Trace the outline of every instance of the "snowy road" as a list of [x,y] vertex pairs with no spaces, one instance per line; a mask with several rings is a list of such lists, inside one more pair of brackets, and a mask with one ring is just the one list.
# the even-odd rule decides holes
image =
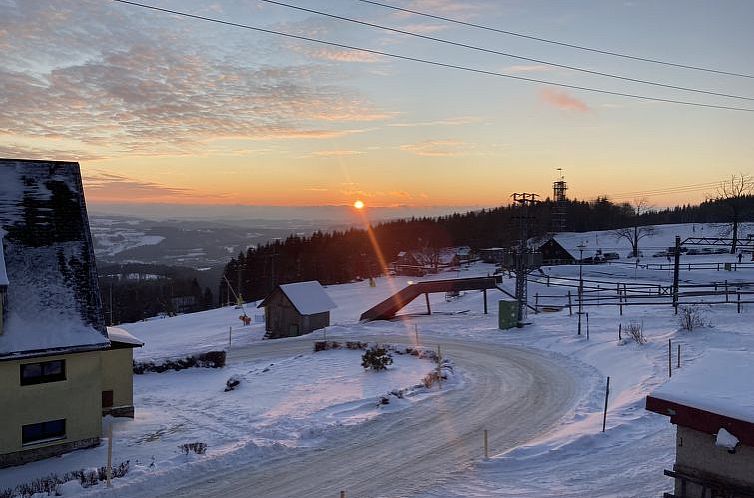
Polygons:
[[[218,474],[204,476],[199,480],[164,496],[213,496],[225,498],[268,497],[337,497],[342,489],[351,497],[402,497],[421,492],[452,477],[483,456],[483,429],[489,429],[491,454],[498,453],[542,434],[576,403],[579,392],[578,383],[572,372],[552,359],[533,351],[507,346],[466,342],[440,338],[431,340],[432,347],[439,343],[466,379],[465,387],[423,400],[408,410],[383,415],[363,424],[338,429],[317,448],[303,448],[279,458]],[[243,358],[263,359],[311,351],[312,340],[263,342],[232,352],[231,361]],[[407,343],[406,336],[377,336],[361,338],[394,343]]]

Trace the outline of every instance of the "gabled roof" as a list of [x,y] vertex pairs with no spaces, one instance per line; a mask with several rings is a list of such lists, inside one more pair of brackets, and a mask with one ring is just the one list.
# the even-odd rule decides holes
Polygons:
[[67,162],[0,159],[0,231],[3,235],[3,248],[7,281],[7,302],[3,332],[0,336],[0,360],[65,352],[107,348],[109,344],[105,327],[92,244],[78,163]]
[[[318,281],[309,281],[305,282],[301,282],[279,285],[276,291],[279,289],[286,296],[301,315],[310,315],[328,311],[337,307],[337,306],[326,293],[324,289]],[[262,307],[266,306],[270,298],[275,292],[273,291],[258,307]]]
[[108,337],[113,345],[118,344],[126,345],[130,347],[140,347],[144,346],[144,342],[134,336],[124,329],[117,327],[107,327]]

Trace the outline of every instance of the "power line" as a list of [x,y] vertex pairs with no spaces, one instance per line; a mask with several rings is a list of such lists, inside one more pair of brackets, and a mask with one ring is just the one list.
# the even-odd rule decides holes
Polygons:
[[647,190],[626,192],[618,193],[614,195],[618,196],[622,196],[642,194],[651,193],[661,193],[669,191],[681,190],[696,189],[702,189],[714,187],[720,184],[719,180],[718,182],[708,182],[696,184],[685,185],[665,187]]
[[716,69],[678,63],[643,57],[617,52],[593,48],[525,34],[501,29],[437,15],[395,6],[371,0],[356,0],[364,3],[425,17],[465,26],[508,35],[556,45],[607,55],[628,59],[686,69],[701,71],[725,75],[746,78],[754,78],[754,75],[739,73]]
[[330,46],[402,60],[469,72],[565,88],[649,101],[668,103],[698,107],[746,112],[754,112],[753,108],[745,108],[663,98],[605,90],[582,86],[518,76],[475,68],[396,54],[318,39],[234,22],[168,9],[127,0],[111,0],[115,2],[175,15],[259,32]]
[[533,58],[515,54],[463,43],[400,29],[377,24],[361,20],[281,2],[276,0],[259,0],[259,1],[326,17],[414,37],[426,40],[482,52],[549,66],[610,78],[637,83],[678,90],[741,100],[754,101],[754,98],[743,96],[668,84],[624,76],[563,64]]

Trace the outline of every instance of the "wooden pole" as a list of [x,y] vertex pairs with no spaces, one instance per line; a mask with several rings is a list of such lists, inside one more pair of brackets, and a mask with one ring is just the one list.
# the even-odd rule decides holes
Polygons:
[[679,344],[677,344],[677,369],[679,369],[681,365],[681,345]]
[[572,302],[571,293],[569,289],[568,294],[568,300],[569,316],[572,316]]
[[728,282],[726,278],[725,283],[725,302],[727,303],[729,302],[728,289]]
[[608,375],[607,379],[605,395],[605,399],[603,415],[603,419],[602,432],[604,433],[606,429],[606,416],[607,412],[609,395],[610,378]]
[[622,339],[622,323],[619,323],[618,334],[618,338],[620,342]]
[[589,313],[587,312],[585,313],[586,317],[586,339],[589,340]]
[[484,305],[484,314],[488,314],[488,308],[487,293],[487,289],[484,289],[483,291]]
[[488,435],[488,431],[486,428],[484,431],[484,457],[485,459],[489,459],[489,454]]
[[232,326],[229,326],[229,348],[231,347],[232,343]]
[[429,297],[429,293],[425,293],[425,297],[427,310],[428,315],[431,315],[431,309]]
[[672,341],[670,338],[668,341],[668,369],[669,377],[672,377]]
[[741,296],[740,292],[737,292],[737,313],[741,314]]
[[112,420],[110,420],[108,426],[108,444],[107,459],[106,480],[108,488],[112,487],[112,481],[111,483],[112,475],[112,453],[113,437]]

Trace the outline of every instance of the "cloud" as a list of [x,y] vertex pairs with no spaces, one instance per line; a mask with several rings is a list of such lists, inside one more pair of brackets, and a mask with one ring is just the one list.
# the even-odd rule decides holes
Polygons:
[[179,188],[166,186],[158,183],[139,180],[125,176],[102,171],[95,171],[83,174],[83,181],[88,199],[95,202],[102,200],[109,202],[158,202],[166,200],[175,201],[176,197],[181,197],[197,199],[196,192],[190,189]]
[[322,150],[318,151],[311,152],[311,155],[321,157],[336,157],[351,156],[363,154],[363,152],[354,150]]
[[386,126],[393,127],[416,127],[439,126],[459,126],[469,124],[477,123],[483,120],[479,117],[471,116],[461,116],[457,117],[448,118],[431,121],[418,122],[398,123],[391,123]]
[[415,154],[419,156],[436,157],[449,157],[461,155],[462,149],[466,144],[462,141],[450,139],[442,140],[428,140],[412,144],[405,144],[400,146],[401,150]]
[[[63,139],[105,157],[124,154],[147,155],[178,155],[202,153],[212,141],[220,138],[261,139],[312,139],[331,138],[361,131],[351,129],[351,124],[389,119],[393,115],[376,108],[356,91],[334,82],[331,66],[311,64],[276,66],[256,62],[266,60],[270,49],[262,45],[244,47],[254,55],[253,62],[233,54],[224,44],[212,44],[190,31],[192,25],[156,16],[147,16],[111,3],[62,0],[53,6],[32,2],[18,2],[0,17],[0,91],[0,146],[8,148],[22,136],[32,140]],[[86,152],[69,150],[68,155]],[[50,149],[51,153],[67,152]]]
[[526,73],[547,72],[554,71],[554,67],[542,64],[533,64],[531,65],[514,65],[505,67],[503,71],[510,73]]
[[542,101],[559,109],[571,111],[587,112],[591,109],[586,103],[562,91],[547,88],[540,91],[540,97]]

